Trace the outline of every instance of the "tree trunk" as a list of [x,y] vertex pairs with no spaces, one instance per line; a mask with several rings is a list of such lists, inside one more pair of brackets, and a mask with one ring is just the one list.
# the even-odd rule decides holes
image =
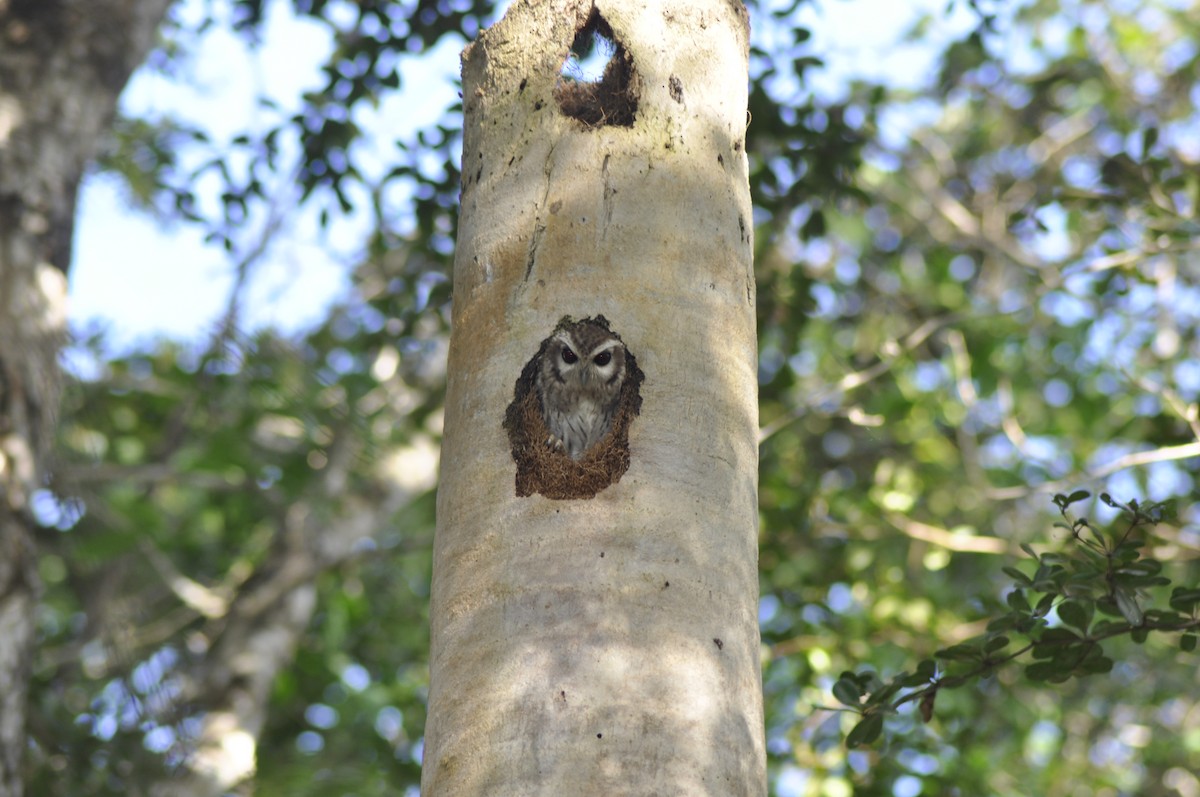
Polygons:
[[[463,52],[465,120],[462,213],[454,276],[454,306],[432,595],[431,685],[422,792],[433,797],[490,794],[760,795],[766,792],[757,619],[757,391],[750,203],[745,152],[748,22],[738,1],[518,0],[503,19]],[[602,319],[628,348],[630,371],[609,436],[577,460],[547,444],[537,380],[550,337],[563,317]],[[604,78],[591,85],[559,78],[564,58],[593,31],[615,42]]]
[[65,330],[66,273],[69,265],[76,195],[85,166],[94,155],[112,119],[118,95],[135,67],[147,56],[170,0],[0,0],[0,797],[22,795],[22,757],[25,746],[24,720],[38,583],[33,537],[32,495],[45,483],[59,393],[57,355]]

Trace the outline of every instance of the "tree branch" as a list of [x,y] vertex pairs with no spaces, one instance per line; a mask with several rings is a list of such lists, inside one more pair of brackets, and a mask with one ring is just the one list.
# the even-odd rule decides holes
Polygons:
[[1127,468],[1160,462],[1200,457],[1200,441],[1176,446],[1171,446],[1127,454],[1091,471],[1057,480],[1029,486],[1022,485],[1005,488],[988,488],[986,492],[988,497],[993,500],[1011,500],[1023,498],[1032,494],[1058,492],[1089,482],[1105,478]]

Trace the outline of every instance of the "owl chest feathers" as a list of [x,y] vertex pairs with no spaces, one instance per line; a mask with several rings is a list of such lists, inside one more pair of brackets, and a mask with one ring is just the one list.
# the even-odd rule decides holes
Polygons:
[[606,406],[602,403],[584,398],[580,398],[573,407],[566,411],[549,410],[548,424],[553,434],[563,441],[569,456],[576,460],[610,430],[612,418],[612,406]]

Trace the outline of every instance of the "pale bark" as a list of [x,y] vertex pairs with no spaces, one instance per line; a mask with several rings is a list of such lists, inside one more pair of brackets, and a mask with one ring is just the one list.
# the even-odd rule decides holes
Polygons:
[[21,764],[25,743],[24,721],[38,582],[32,537],[31,495],[45,483],[59,393],[57,354],[65,329],[65,275],[69,264],[76,194],[85,166],[95,154],[113,116],[117,98],[133,69],[147,56],[170,0],[0,0],[0,797],[23,794]]
[[[431,687],[422,790],[425,795],[757,795],[766,793],[757,620],[757,417],[755,325],[749,195],[745,146],[748,29],[740,1],[610,0],[594,3],[632,59],[637,106],[631,126],[584,123],[562,114],[554,94],[559,68],[594,4],[582,0],[521,1],[464,53],[465,138],[463,207],[455,267],[454,309],[432,595]],[[562,316],[583,317],[604,314],[645,373],[641,411],[629,429],[630,466],[620,479],[589,499],[556,500],[514,494],[514,463],[502,424],[519,373]]]

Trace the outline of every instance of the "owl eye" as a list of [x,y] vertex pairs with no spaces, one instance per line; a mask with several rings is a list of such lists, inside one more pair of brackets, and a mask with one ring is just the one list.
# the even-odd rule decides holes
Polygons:
[[610,351],[605,351],[596,355],[593,359],[594,363],[598,366],[604,366],[610,363],[612,358],[612,355]]
[[568,346],[564,346],[561,353],[561,357],[564,362],[568,364],[573,364],[577,362],[579,358]]

